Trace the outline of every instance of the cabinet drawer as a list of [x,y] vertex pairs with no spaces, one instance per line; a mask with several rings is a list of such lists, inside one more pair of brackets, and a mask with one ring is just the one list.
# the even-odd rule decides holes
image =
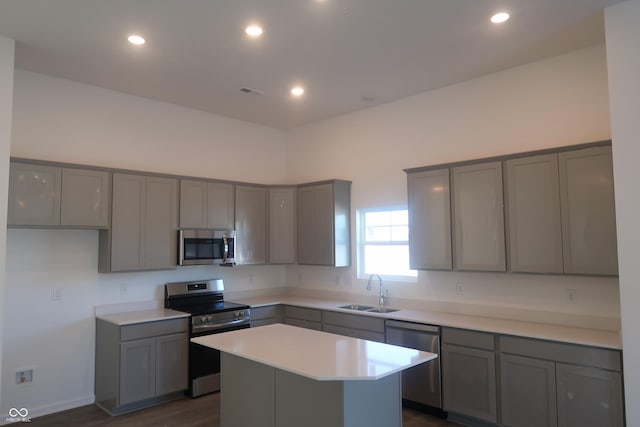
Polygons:
[[502,336],[500,339],[500,352],[507,353],[579,365],[588,366],[617,371],[621,371],[621,355],[620,351],[608,349],[555,342],[507,336]]
[[329,311],[325,311],[323,314],[323,319],[324,323],[339,326],[375,332],[384,334],[385,330],[384,319],[371,317],[362,315],[354,315]]
[[322,330],[321,323],[319,322],[311,321],[302,319],[290,318],[285,317],[284,323],[290,325],[319,331]]
[[283,310],[281,305],[270,305],[261,307],[251,308],[251,321],[269,319],[273,319],[279,321],[282,319],[282,314]]
[[495,344],[494,335],[490,333],[459,329],[447,328],[442,328],[442,343],[456,344],[462,346],[490,350],[495,350]]
[[123,326],[120,329],[120,341],[126,341],[136,339],[179,333],[184,332],[188,332],[188,317],[183,318],[142,323]]
[[284,306],[284,318],[292,318],[310,321],[315,322],[321,322],[321,311],[319,310],[313,309],[294,306]]

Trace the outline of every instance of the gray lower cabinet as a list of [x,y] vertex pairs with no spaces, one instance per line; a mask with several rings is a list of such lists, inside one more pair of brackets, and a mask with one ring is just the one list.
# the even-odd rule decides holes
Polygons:
[[8,213],[8,226],[66,227],[105,228],[109,226],[109,206],[110,172],[62,167],[51,165],[11,162],[10,167]]
[[487,271],[506,271],[505,250],[502,163],[497,161],[469,165],[452,168],[452,192],[453,196],[452,207],[454,246],[454,266],[456,270]]
[[350,254],[351,250],[350,229],[350,197],[351,181],[334,180],[329,182],[304,184],[299,186],[297,192],[297,258],[298,264],[331,266],[342,267],[351,265]]
[[469,422],[473,423],[475,419],[491,423],[497,423],[497,400],[495,338],[493,334],[450,328],[442,328],[442,376],[443,406],[444,410],[449,411],[450,418],[454,421]]
[[188,387],[188,318],[164,320],[121,326],[101,319],[96,320],[96,371],[95,386],[96,404],[109,413],[115,415],[132,411],[180,397]]
[[383,318],[360,315],[349,314],[331,311],[323,311],[322,316],[322,330],[326,332],[363,339],[380,342],[385,342],[385,326]]
[[267,188],[260,186],[235,185],[235,228],[236,232],[235,247],[235,259],[237,264],[267,264]]
[[255,327],[278,323],[283,323],[283,309],[282,305],[278,304],[277,305],[273,305],[258,307],[251,307],[251,327]]
[[535,426],[590,427],[623,427],[624,423],[621,356],[620,351],[516,337],[500,336],[502,424],[506,426],[517,427]]
[[208,181],[190,180],[180,180],[180,228],[187,228],[234,229],[234,184]]
[[559,154],[560,189],[562,220],[562,236],[564,256],[564,269],[566,273],[583,274],[618,275],[615,209],[611,147],[595,147],[582,150],[564,152]]
[[451,227],[450,202],[449,169],[443,169],[420,172],[408,173],[407,177],[408,189],[409,237],[409,261],[411,269],[437,269],[452,270]]
[[177,180],[172,178],[114,173],[113,178],[112,221],[111,230],[101,230],[100,235],[99,272],[172,269],[177,265],[177,231],[178,217]]
[[271,187],[268,189],[269,211],[269,230],[268,234],[269,246],[269,264],[290,264],[295,263],[296,259],[296,187]]
[[303,307],[285,305],[283,308],[283,323],[285,324],[316,330],[322,330],[322,314],[321,310]]
[[504,165],[505,173],[505,196],[507,219],[507,241],[510,270],[516,272],[551,273],[563,273],[562,234],[560,207],[560,194],[557,152],[548,155],[532,156],[507,160]]

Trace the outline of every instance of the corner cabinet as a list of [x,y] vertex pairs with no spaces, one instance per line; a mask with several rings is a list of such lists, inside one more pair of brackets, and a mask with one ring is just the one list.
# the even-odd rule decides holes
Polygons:
[[328,182],[299,185],[297,192],[297,213],[298,233],[297,240],[298,264],[344,267],[351,265],[350,254],[351,250],[350,233],[350,197],[351,183],[347,181],[336,180]]
[[457,167],[452,168],[453,204],[452,202],[453,230],[455,245],[455,253],[454,264],[456,270],[481,271],[506,271],[502,169],[502,162],[489,162]]
[[269,204],[269,213],[268,217],[269,229],[269,264],[290,264],[295,263],[296,259],[296,187],[270,187],[268,190]]
[[235,259],[237,264],[266,264],[267,260],[267,218],[267,188],[259,186],[235,185],[235,228],[236,232],[235,247]]
[[234,229],[234,185],[229,183],[191,180],[180,180],[180,228],[187,228]]
[[8,211],[7,224],[11,227],[33,227],[105,228],[109,226],[109,205],[110,173],[98,170],[82,169],[18,162],[11,162],[10,167]]
[[112,221],[111,230],[101,230],[100,235],[99,272],[174,269],[177,263],[178,183],[176,179],[152,176],[115,173],[113,177]]
[[409,243],[409,261],[411,269],[437,269],[452,270],[452,257],[451,236],[449,168],[422,172],[408,173],[407,177],[408,187]]
[[112,415],[117,415],[182,397],[188,386],[188,318],[182,318],[133,324],[121,326],[101,319],[96,319],[96,369],[95,388],[96,404]]

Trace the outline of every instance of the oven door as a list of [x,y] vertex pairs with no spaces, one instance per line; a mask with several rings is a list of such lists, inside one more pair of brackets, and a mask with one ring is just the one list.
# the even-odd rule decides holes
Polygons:
[[[191,342],[189,345],[189,396],[196,397],[220,390],[220,351]],[[241,329],[250,328],[250,323],[249,319],[245,319],[247,320],[240,323],[224,326],[220,326],[212,330],[196,332],[192,332],[189,336],[194,337],[207,335]]]
[[180,229],[178,239],[179,244],[178,253],[178,264],[182,266],[195,265],[209,265],[214,264],[233,265],[234,261],[235,243],[235,233],[231,230],[210,230],[188,229]]

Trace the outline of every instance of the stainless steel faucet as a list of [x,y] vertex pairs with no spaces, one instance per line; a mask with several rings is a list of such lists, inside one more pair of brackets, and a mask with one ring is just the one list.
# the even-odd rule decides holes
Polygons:
[[366,289],[368,290],[372,290],[371,282],[374,277],[378,278],[379,286],[379,297],[378,304],[380,307],[385,305],[386,301],[386,294],[387,296],[386,289],[384,293],[383,290],[383,282],[381,276],[377,274],[371,274],[368,280]]

